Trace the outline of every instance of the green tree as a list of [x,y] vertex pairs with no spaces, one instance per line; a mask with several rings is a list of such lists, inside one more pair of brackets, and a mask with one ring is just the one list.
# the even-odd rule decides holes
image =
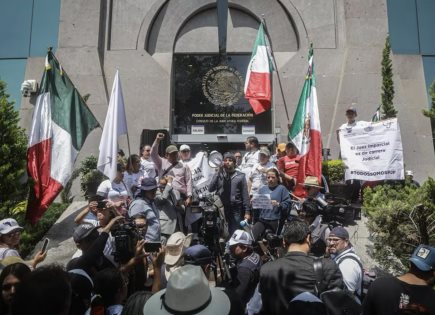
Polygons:
[[391,48],[389,38],[387,35],[383,52],[382,64],[382,90],[381,99],[382,115],[381,119],[393,118],[397,116],[397,111],[395,110],[393,102],[395,91],[394,92],[393,73],[391,55]]
[[18,126],[19,118],[18,112],[14,110],[14,103],[8,100],[9,96],[6,91],[6,83],[0,80],[0,175],[0,218],[9,215],[12,208],[26,197],[27,191],[27,186],[24,177],[26,170],[26,160],[27,138],[23,129]]
[[414,248],[419,244],[434,244],[435,240],[435,179],[429,178],[420,188],[412,184],[396,185],[381,185],[377,186],[373,189],[367,188],[364,192],[364,198],[363,211],[368,216],[368,221],[367,225],[370,232],[374,245],[372,256],[382,267],[395,273],[403,272],[406,268],[408,264],[408,259]]

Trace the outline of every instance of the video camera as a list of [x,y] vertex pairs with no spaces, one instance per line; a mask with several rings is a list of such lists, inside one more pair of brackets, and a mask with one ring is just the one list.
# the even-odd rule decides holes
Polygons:
[[129,261],[135,254],[136,245],[139,240],[144,238],[138,231],[134,222],[135,221],[126,221],[121,224],[114,230],[113,234],[115,242],[115,249],[112,253],[116,262],[125,263]]
[[308,215],[313,216],[322,215],[323,221],[327,223],[336,222],[346,225],[350,224],[354,222],[354,220],[359,219],[355,210],[347,201],[339,198],[335,198],[333,195],[328,195],[328,199],[325,200],[321,198],[307,198],[302,205],[302,210]]

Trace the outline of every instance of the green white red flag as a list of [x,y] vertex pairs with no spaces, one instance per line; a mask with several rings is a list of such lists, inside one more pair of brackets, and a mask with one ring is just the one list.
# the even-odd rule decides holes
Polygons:
[[251,58],[247,71],[244,90],[245,97],[249,102],[255,114],[259,114],[268,110],[271,108],[272,90],[271,81],[273,68],[273,60],[271,54],[271,50],[269,42],[265,33],[263,23],[261,23],[258,31]]
[[45,63],[45,70],[41,82],[34,110],[27,153],[27,168],[29,176],[33,178],[34,184],[31,190],[28,203],[26,217],[32,224],[37,222],[71,177],[73,166],[79,151],[82,147],[88,134],[99,125],[97,121],[51,51],[49,50]]
[[311,46],[308,58],[309,64],[307,73],[296,111],[289,133],[289,137],[297,148],[301,157],[299,165],[299,173],[297,179],[297,184],[294,194],[299,197],[304,196],[305,192],[302,185],[306,176],[314,176],[318,178],[319,183],[321,183],[322,148],[321,139],[321,132],[317,96],[315,83],[315,79],[313,57],[313,50]]

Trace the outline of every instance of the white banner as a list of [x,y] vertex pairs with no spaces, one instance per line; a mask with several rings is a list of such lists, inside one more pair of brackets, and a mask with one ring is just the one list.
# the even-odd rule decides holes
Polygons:
[[271,195],[269,194],[253,194],[251,200],[253,210],[254,209],[264,209],[269,210],[273,209],[272,201],[271,199]]
[[208,158],[206,157],[204,152],[200,152],[187,164],[191,171],[192,177],[193,195],[194,199],[200,195],[208,195],[208,186],[215,171],[215,170],[208,165]]
[[400,130],[399,125],[396,118],[345,129],[340,131],[340,137],[341,157],[346,166],[345,179],[356,179],[369,181],[384,180],[397,180],[404,179],[403,152]]

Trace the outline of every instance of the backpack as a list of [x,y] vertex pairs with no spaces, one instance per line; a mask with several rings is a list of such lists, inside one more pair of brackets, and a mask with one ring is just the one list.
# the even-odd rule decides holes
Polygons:
[[336,261],[337,265],[338,265],[346,259],[351,259],[357,262],[361,269],[362,273],[361,294],[360,296],[356,293],[355,293],[359,298],[361,302],[362,302],[367,294],[369,288],[371,284],[376,278],[376,273],[373,271],[365,271],[361,262],[354,253],[349,253],[341,257]]
[[327,310],[327,315],[360,315],[362,311],[362,306],[356,299],[352,292],[345,290],[334,290],[324,291],[322,286],[323,272],[323,266],[321,258],[314,258],[313,265],[316,276],[316,284],[315,286],[316,292],[320,299],[324,304]]

